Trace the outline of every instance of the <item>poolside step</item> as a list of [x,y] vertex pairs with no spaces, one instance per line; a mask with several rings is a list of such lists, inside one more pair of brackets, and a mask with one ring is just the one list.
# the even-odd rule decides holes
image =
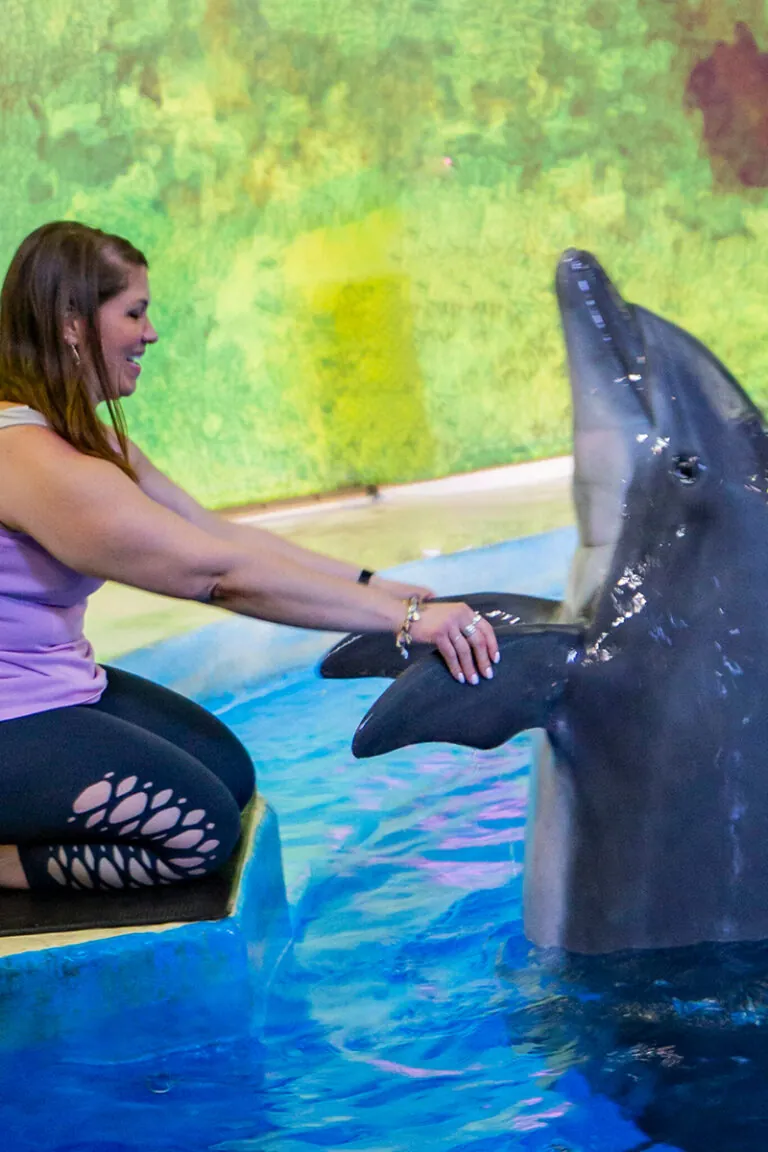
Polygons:
[[78,927],[70,914],[68,931],[49,931],[37,909],[35,926],[23,933],[0,937],[0,1053],[33,1046],[76,1043],[79,1058],[121,1060],[208,1043],[257,1031],[264,1012],[268,985],[278,963],[290,944],[291,930],[284,883],[277,820],[271,808],[260,798],[253,806],[243,834],[240,852],[228,876],[197,900],[184,896],[174,904],[154,901],[141,916],[133,905],[128,921],[112,912],[112,926]]

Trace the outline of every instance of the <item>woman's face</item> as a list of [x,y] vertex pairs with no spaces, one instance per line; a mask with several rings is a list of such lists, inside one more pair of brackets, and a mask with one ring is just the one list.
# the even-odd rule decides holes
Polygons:
[[147,345],[156,342],[158,336],[148,317],[150,298],[147,271],[145,266],[127,265],[127,283],[125,289],[102,305],[98,312],[98,320],[103,354],[109,377],[111,398],[129,397],[135,390],[138,377],[141,371],[141,360]]

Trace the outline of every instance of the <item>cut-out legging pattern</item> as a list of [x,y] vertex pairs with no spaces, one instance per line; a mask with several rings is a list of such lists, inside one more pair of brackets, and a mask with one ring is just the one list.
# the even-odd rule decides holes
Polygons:
[[108,686],[99,703],[57,709],[0,723],[0,843],[16,844],[31,888],[114,889],[166,884],[213,872],[229,858],[240,835],[240,811],[254,791],[254,773],[249,754],[229,729],[206,710],[174,692],[120,670],[107,668]]

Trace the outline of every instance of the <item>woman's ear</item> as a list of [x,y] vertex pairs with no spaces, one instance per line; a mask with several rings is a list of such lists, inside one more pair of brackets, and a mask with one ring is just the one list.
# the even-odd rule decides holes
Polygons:
[[65,318],[62,331],[63,339],[70,347],[75,348],[82,343],[82,326],[80,318],[72,312],[68,312]]
[[71,315],[65,319],[62,332],[64,341],[70,349],[76,367],[79,369],[81,362],[81,357],[80,348],[82,347],[81,338],[81,330],[82,326],[78,317]]

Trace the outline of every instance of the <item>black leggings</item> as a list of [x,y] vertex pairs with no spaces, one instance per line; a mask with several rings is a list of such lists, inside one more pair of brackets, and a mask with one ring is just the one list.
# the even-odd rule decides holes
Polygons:
[[98,703],[65,707],[0,722],[0,843],[16,845],[31,889],[116,889],[167,884],[216,871],[230,856],[240,835],[240,811],[254,792],[254,769],[247,751],[227,727],[206,710],[178,694],[126,672],[107,667],[108,686]]

